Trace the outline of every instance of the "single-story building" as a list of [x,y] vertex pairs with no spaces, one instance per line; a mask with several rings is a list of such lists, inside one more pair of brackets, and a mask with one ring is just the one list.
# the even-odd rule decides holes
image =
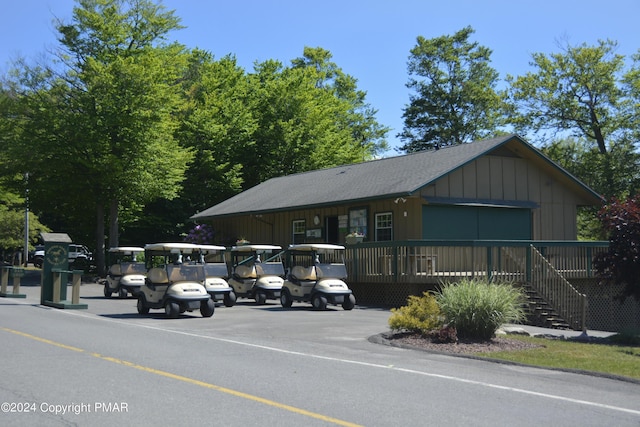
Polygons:
[[343,244],[354,239],[373,242],[419,239],[476,240],[577,240],[577,211],[580,206],[599,206],[603,201],[602,197],[520,137],[513,134],[496,138],[393,157],[273,178],[192,216],[192,220],[213,225],[218,234],[218,243],[230,245],[240,238],[256,243],[270,243],[285,247],[293,243],[325,242]]

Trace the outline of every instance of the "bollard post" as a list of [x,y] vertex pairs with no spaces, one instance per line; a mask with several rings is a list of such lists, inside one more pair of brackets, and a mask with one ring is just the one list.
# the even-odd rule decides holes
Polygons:
[[[83,272],[82,270],[73,270],[73,271],[58,269],[51,269],[52,281],[52,301],[47,301],[48,305],[58,308],[69,309],[84,309],[88,308],[88,304],[82,304],[79,302],[80,298],[80,292],[81,280]],[[67,274],[72,274],[72,301],[62,300],[61,293],[63,285],[66,294],[67,281],[66,283]],[[63,278],[65,278],[65,283],[61,283]]]
[[61,275],[62,275],[60,270],[52,269],[53,281],[53,290],[52,301],[57,304],[60,303],[60,299],[61,279]]
[[73,272],[72,287],[72,304],[79,304],[80,293],[81,279],[83,271],[81,270],[74,270]]
[[2,266],[4,267],[1,267],[1,279],[0,277],[1,283],[1,292],[4,296],[7,292],[7,287],[8,281],[9,269],[10,268]]
[[[0,297],[26,298],[26,294],[20,294],[20,282],[21,278],[24,274],[24,269],[17,267],[4,266],[6,267],[1,267],[1,275],[2,273],[1,282]],[[7,293],[8,278],[12,276],[12,287],[13,289],[11,293]]]

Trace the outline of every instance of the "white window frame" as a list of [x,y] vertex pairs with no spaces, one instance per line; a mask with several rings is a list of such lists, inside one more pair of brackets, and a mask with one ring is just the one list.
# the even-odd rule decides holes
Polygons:
[[[384,212],[376,213],[374,217],[375,237],[375,241],[393,241],[393,212]],[[390,240],[379,240],[379,230],[390,230]],[[383,217],[388,217],[388,219],[383,219],[383,221],[388,222],[388,226],[383,227],[379,227],[379,220]]]
[[[300,219],[298,220],[292,220],[292,243],[296,244],[297,243],[302,243],[305,241],[306,225],[306,219]],[[295,238],[298,236],[298,239]]]

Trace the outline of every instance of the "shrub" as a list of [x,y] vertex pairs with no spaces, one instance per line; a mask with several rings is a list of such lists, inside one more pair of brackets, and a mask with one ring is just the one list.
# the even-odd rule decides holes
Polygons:
[[433,294],[425,291],[422,296],[415,296],[413,295],[408,297],[408,305],[395,309],[391,310],[392,314],[388,321],[391,329],[395,331],[402,330],[424,334],[443,325],[443,318],[437,302]]
[[612,283],[624,285],[622,293],[618,298],[621,303],[628,297],[633,297],[640,302],[640,247],[637,243],[640,239],[640,194],[625,201],[613,200],[599,211],[598,216],[609,236],[609,247],[607,251],[596,255],[593,264],[596,274],[607,282]]
[[497,329],[504,323],[516,323],[525,319],[525,313],[522,304],[525,298],[521,290],[505,283],[493,283],[486,281],[464,279],[458,283],[442,285],[440,291],[436,295],[436,300],[448,324],[456,328],[459,337],[466,338],[489,340],[493,337]]
[[214,230],[210,225],[204,224],[199,224],[189,231],[190,232],[185,237],[183,241],[196,244],[211,244],[214,240],[216,234]]

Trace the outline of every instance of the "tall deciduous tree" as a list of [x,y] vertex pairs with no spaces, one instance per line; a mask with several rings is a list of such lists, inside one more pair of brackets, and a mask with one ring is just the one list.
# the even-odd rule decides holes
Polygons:
[[359,162],[371,158],[381,150],[385,149],[387,128],[379,125],[375,119],[375,112],[365,103],[365,93],[357,89],[356,80],[345,74],[332,62],[330,52],[320,48],[305,48],[304,57],[293,60],[291,67],[286,67],[279,61],[269,60],[255,65],[254,72],[249,75],[249,83],[252,90],[250,101],[257,127],[253,135],[254,144],[246,149],[243,177],[243,188],[247,188],[273,177],[344,164]]
[[187,95],[187,105],[184,109],[178,136],[183,145],[190,147],[196,153],[184,181],[184,191],[179,200],[182,205],[183,219],[193,215],[194,211],[202,210],[241,191],[243,179],[242,174],[246,153],[254,143],[254,133],[258,126],[249,100],[251,91],[246,73],[237,63],[235,57],[227,56],[216,61],[208,52],[196,50],[191,53],[188,70],[183,81],[184,91]]
[[176,196],[191,154],[172,139],[176,124],[175,113],[180,105],[180,88],[178,81],[184,70],[184,51],[181,46],[161,44],[166,34],[179,27],[179,20],[170,12],[148,0],[79,0],[70,24],[57,23],[62,47],[59,53],[60,65],[37,75],[31,68],[23,70],[22,88],[23,112],[21,149],[39,154],[24,159],[40,187],[43,200],[53,200],[44,194],[56,188],[56,197],[65,201],[59,213],[93,211],[98,265],[102,268],[105,243],[104,222],[107,216],[110,221],[110,246],[118,245],[118,216],[121,209],[135,209],[158,197],[172,198]]
[[346,114],[336,117],[342,124],[350,129],[352,138],[355,143],[359,144],[362,152],[362,160],[368,160],[388,149],[386,138],[389,128],[378,123],[375,117],[377,111],[366,100],[366,92],[357,88],[357,79],[343,71],[332,59],[332,55],[329,51],[319,47],[314,48],[306,46],[303,52],[303,56],[293,60],[291,65],[295,68],[315,68],[318,88],[323,88],[339,99],[345,101],[350,105]]
[[502,98],[495,89],[499,79],[498,72],[490,66],[491,50],[468,39],[475,31],[470,27],[466,27],[451,36],[445,36],[429,39],[419,36],[416,45],[411,51],[408,63],[409,81],[406,86],[416,92],[410,96],[410,104],[403,110],[404,130],[398,135],[405,144],[400,149],[410,152],[469,142],[495,134],[503,122],[502,109]]
[[600,41],[597,46],[580,45],[566,47],[563,52],[551,54],[534,53],[530,64],[537,70],[518,77],[508,76],[510,101],[515,105],[514,123],[519,130],[532,131],[544,136],[547,131],[554,135],[559,132],[571,132],[574,136],[595,141],[600,152],[604,154],[608,152],[608,142],[622,139],[628,130],[629,120],[623,113],[623,106],[626,95],[622,88],[624,56],[615,53],[618,44],[612,40]]

